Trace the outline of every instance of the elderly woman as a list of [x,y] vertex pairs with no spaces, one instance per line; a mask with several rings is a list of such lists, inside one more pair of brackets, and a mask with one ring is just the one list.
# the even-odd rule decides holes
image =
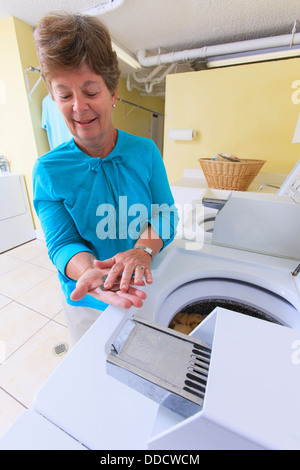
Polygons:
[[124,308],[141,307],[146,296],[139,286],[152,283],[151,260],[173,239],[177,216],[161,155],[152,140],[131,135],[115,128],[112,123],[112,114],[117,102],[117,89],[120,72],[116,55],[112,48],[110,36],[103,24],[97,18],[79,15],[53,14],[43,18],[38,24],[34,33],[41,72],[51,94],[63,116],[73,138],[44,155],[36,161],[33,172],[34,186],[34,206],[40,220],[45,236],[50,259],[57,268],[64,296],[63,306],[71,337],[75,343],[109,304]]

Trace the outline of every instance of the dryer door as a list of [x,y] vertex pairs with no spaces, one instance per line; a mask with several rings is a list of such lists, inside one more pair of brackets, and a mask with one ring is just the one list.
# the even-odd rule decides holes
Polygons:
[[14,174],[7,174],[5,175],[0,175],[0,253],[15,247],[32,239],[36,238],[32,217],[25,185],[24,180],[22,175]]
[[10,177],[2,176],[0,180],[0,199],[1,203],[0,208],[0,221],[21,215],[26,213],[26,208],[23,196],[20,177],[16,176],[17,177],[12,176]]

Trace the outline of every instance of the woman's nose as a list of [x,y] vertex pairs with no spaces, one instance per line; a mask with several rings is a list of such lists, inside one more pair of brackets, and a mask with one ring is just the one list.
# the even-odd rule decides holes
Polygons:
[[81,113],[88,109],[88,105],[84,99],[84,98],[80,96],[76,96],[74,97],[73,106],[73,111],[75,111],[79,113]]

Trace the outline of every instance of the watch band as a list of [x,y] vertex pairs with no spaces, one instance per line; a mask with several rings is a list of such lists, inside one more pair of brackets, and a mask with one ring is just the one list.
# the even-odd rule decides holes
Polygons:
[[134,249],[140,249],[142,250],[151,256],[152,259],[154,255],[154,254],[153,250],[150,248],[146,246],[134,246]]

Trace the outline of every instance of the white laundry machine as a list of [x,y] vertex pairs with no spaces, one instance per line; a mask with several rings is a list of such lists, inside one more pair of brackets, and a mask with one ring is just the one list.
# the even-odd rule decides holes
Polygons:
[[[199,248],[199,239],[193,242],[181,240],[181,247],[173,248],[159,265],[155,273],[155,288],[149,289],[147,303],[131,318],[123,321],[110,339],[111,349],[107,357],[107,370],[113,377],[158,402],[160,406],[148,443],[149,449],[300,449],[300,411],[297,404],[300,390],[300,281],[299,272],[300,248],[297,235],[300,229],[300,207],[288,198],[271,195],[257,196],[236,193],[228,195],[217,214],[210,244],[204,243]],[[190,333],[190,337],[170,331],[171,321],[178,312],[200,313],[205,319]],[[278,386],[279,370],[283,385]]]
[[44,418],[38,413],[33,410],[25,410],[8,430],[0,441],[0,450],[67,450],[86,450],[84,447],[61,430]]
[[[219,209],[210,239],[178,238],[153,260],[153,285],[144,287],[148,297],[142,308],[125,310],[110,305],[71,351],[38,392],[33,405],[34,410],[89,449],[161,449],[165,450],[236,449],[300,449],[300,410],[298,403],[300,388],[300,277],[299,273],[300,251],[298,244],[300,206],[285,198],[278,198],[268,195],[259,199],[231,193]],[[168,328],[171,320],[181,310],[201,313],[204,319],[188,336]],[[253,249],[253,237],[257,240]]]
[[[280,197],[284,196],[299,205],[300,201],[300,160],[292,170],[289,175],[264,173],[259,173],[254,180],[246,192],[233,191],[217,189],[208,187],[207,183],[202,170],[195,170],[188,169],[184,171],[184,177],[180,180],[174,183],[171,187],[175,202],[178,208],[180,219],[179,228],[177,238],[186,238],[194,241],[197,236],[201,240],[210,241],[214,227],[215,218],[224,202],[233,195],[241,197],[251,201],[253,198],[259,201],[263,201],[269,197],[269,200],[280,201]],[[253,239],[252,248],[256,251],[256,241],[254,236]],[[249,231],[250,236],[253,236],[253,225]],[[219,224],[224,224],[224,219],[219,218]],[[270,216],[273,217],[274,211],[269,210]],[[229,213],[235,217],[235,212],[231,210]],[[237,247],[234,243],[230,243],[230,246]],[[252,225],[253,219],[248,221]],[[280,250],[283,244],[279,244]],[[243,216],[241,211],[238,213]]]
[[32,215],[24,179],[23,175],[15,173],[5,172],[0,172],[0,198],[1,202],[0,207],[0,253],[6,251],[19,245],[27,242],[36,238]]
[[[214,243],[214,236],[219,236],[218,219],[223,212],[227,220],[233,210],[236,218],[240,217],[244,200],[229,198],[217,215],[212,239],[199,247],[199,241],[177,239],[153,260],[153,285],[146,287],[147,299],[142,308],[127,311],[109,306],[92,327],[73,349],[39,391],[34,402],[35,410],[89,449],[300,449],[300,410],[298,404],[300,388],[300,278],[297,274],[300,259],[299,250],[283,257],[273,253],[274,246],[270,244],[271,252],[254,252],[251,248],[222,246],[220,238]],[[190,335],[179,334],[168,327],[172,319],[181,309],[202,312],[205,318]],[[182,344],[189,345],[208,348],[208,364],[198,372],[185,353],[180,353]],[[280,224],[280,218],[289,214],[289,223],[300,216],[300,206],[295,204],[289,213],[291,201],[285,201],[275,210],[274,225]],[[169,379],[173,360],[178,358],[176,378],[183,377],[181,386]],[[266,198],[261,212],[274,211],[274,201]],[[271,235],[275,228],[269,222],[260,228]],[[139,335],[132,339],[136,326],[141,327]],[[166,352],[165,348],[169,341],[174,340],[172,348]],[[229,225],[224,231],[224,238],[230,235]],[[257,207],[254,201],[252,216],[257,215]],[[193,374],[192,385],[184,382]],[[285,239],[277,239],[277,243],[285,244]],[[298,230],[291,230],[297,240]],[[183,371],[182,361],[188,370]]]

